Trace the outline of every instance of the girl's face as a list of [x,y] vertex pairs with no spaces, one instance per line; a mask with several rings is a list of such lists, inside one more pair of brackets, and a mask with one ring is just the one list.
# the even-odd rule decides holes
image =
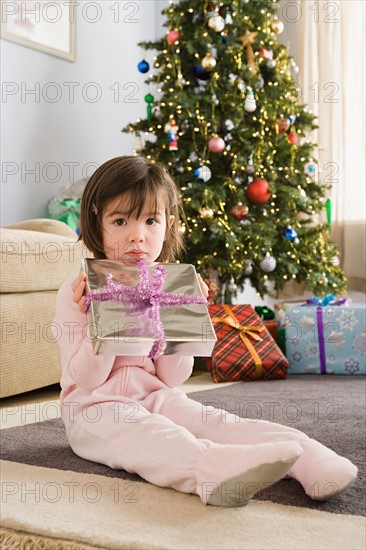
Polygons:
[[175,220],[172,214],[167,220],[163,203],[160,204],[156,213],[154,212],[153,203],[148,197],[140,215],[137,219],[134,212],[128,218],[127,198],[116,197],[105,209],[102,216],[103,245],[105,254],[108,260],[121,262],[127,265],[135,265],[138,260],[143,259],[149,265],[156,261],[162,249],[167,232]]

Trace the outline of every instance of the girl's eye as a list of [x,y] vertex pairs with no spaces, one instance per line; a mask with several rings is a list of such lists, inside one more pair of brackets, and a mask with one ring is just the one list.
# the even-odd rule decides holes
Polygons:
[[150,218],[146,220],[146,224],[149,225],[155,225],[157,223],[155,219],[154,218]]
[[127,222],[123,219],[118,219],[114,221],[114,224],[118,226],[121,226],[126,225]]

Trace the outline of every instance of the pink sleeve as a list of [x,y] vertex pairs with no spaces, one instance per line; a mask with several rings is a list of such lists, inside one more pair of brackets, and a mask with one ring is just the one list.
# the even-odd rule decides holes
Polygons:
[[88,390],[91,390],[101,385],[107,380],[115,360],[115,356],[108,356],[94,355],[88,329],[88,322],[86,314],[82,313],[73,299],[73,292],[70,286],[74,278],[65,282],[58,292],[56,307],[56,315],[54,323],[54,334],[61,349],[62,367],[62,382],[69,384],[73,382]]
[[154,360],[156,370],[156,374],[160,380],[170,387],[174,387],[180,385],[188,379],[192,373],[193,365],[194,362],[193,357],[173,355],[163,355]]

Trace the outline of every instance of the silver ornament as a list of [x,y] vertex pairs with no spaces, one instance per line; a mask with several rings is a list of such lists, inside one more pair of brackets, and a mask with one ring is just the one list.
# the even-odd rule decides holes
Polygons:
[[335,265],[333,266],[338,267],[340,264],[340,260],[338,256],[334,256],[331,260],[332,265]]
[[266,63],[266,66],[270,69],[272,69],[276,67],[276,61],[273,59],[268,59]]
[[227,287],[230,293],[236,293],[237,291],[237,286],[235,282],[233,277],[232,276],[229,284],[228,287]]
[[247,276],[251,275],[253,272],[253,265],[251,260],[247,260],[246,259],[245,264],[244,274]]
[[268,273],[273,271],[276,267],[276,261],[274,257],[268,252],[264,255],[266,256],[261,260],[260,265],[261,269],[265,272]]
[[208,166],[204,165],[202,165],[194,171],[194,174],[196,178],[200,181],[205,183],[209,181],[211,178],[211,171]]

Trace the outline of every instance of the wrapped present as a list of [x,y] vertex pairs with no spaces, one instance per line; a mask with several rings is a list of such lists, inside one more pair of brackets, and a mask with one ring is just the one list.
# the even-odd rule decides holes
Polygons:
[[123,264],[106,260],[83,259],[83,269],[87,275],[87,290],[86,309],[88,313],[90,334],[95,354],[112,355],[142,356],[146,355],[153,358],[163,354],[167,355],[206,356],[211,354],[216,340],[215,333],[208,312],[206,302],[201,293],[194,266],[186,264],[157,264],[147,267],[144,261],[139,261],[137,267],[128,267]]
[[314,297],[305,304],[290,305],[284,304],[282,322],[286,331],[286,354],[289,361],[289,373],[293,374],[306,373],[350,375],[357,374],[366,374],[365,355],[366,351],[365,304],[352,304],[348,305],[347,300],[336,301],[333,295],[327,295],[322,301]]
[[206,366],[212,375],[214,382],[221,382],[247,380],[274,379],[287,378],[288,361],[279,348],[261,321],[259,316],[250,305],[210,305],[209,312],[216,331],[217,339],[211,358],[206,358]]
[[274,311],[266,306],[255,306],[255,310],[258,314],[269,332],[280,348],[284,355],[286,354],[285,330],[275,318],[275,311]]

